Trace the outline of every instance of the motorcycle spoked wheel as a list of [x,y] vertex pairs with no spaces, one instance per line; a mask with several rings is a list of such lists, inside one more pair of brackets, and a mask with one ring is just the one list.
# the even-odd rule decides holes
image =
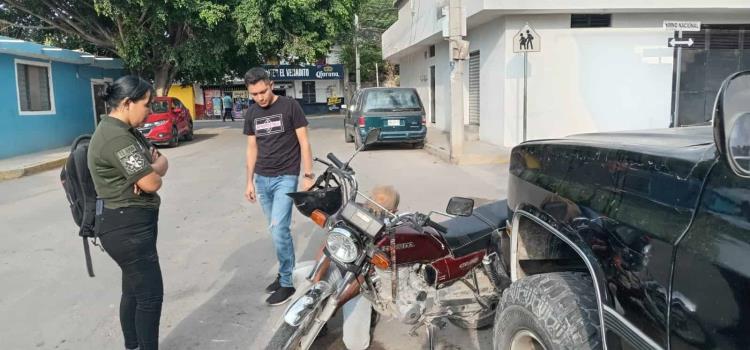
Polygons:
[[[281,324],[276,330],[266,346],[265,350],[307,350],[301,348],[300,342],[307,333],[313,322],[312,322],[325,307],[328,301],[331,296],[329,296],[322,300],[317,309],[313,311],[303,323],[299,326],[291,326],[282,320]],[[331,266],[323,279],[328,280],[333,279],[338,282],[338,279],[332,277],[331,268],[335,268]],[[318,335],[325,326],[324,323],[313,336],[317,338]]]
[[[279,328],[274,333],[265,350],[308,350],[302,348],[300,342],[304,336],[308,335],[309,328],[313,325],[312,321],[325,306],[328,301],[328,296],[320,305],[309,317],[308,320],[299,326],[292,326],[283,321]],[[324,323],[313,336],[317,338],[318,334],[325,327]]]

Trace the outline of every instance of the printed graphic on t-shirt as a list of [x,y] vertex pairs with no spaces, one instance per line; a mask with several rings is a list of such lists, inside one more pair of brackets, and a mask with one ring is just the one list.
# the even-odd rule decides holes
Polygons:
[[255,133],[257,137],[261,137],[284,132],[284,128],[282,114],[278,114],[267,117],[259,118],[254,119],[255,127]]
[[128,176],[140,171],[144,168],[146,164],[146,160],[144,156],[135,149],[137,148],[133,145],[130,145],[116,152],[116,154],[121,164],[127,173]]

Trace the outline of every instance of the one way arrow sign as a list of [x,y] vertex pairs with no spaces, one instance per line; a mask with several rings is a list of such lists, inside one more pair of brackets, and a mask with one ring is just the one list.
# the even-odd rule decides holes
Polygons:
[[687,40],[680,40],[675,38],[671,38],[670,40],[669,38],[668,45],[671,47],[681,47],[679,46],[686,47],[684,46],[691,47],[694,43],[694,42],[692,38],[688,38]]

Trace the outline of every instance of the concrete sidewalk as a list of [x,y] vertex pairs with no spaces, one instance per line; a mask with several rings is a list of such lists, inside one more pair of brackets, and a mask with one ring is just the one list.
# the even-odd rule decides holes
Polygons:
[[440,158],[445,161],[461,165],[503,164],[508,163],[510,158],[511,149],[498,146],[486,142],[475,140],[464,141],[464,146],[463,155],[454,160],[450,160],[450,141],[449,134],[439,129],[432,127],[427,127],[427,138],[425,146],[426,151]]
[[61,168],[68,158],[70,146],[58,148],[49,150],[0,160],[0,181],[14,179],[52,169]]

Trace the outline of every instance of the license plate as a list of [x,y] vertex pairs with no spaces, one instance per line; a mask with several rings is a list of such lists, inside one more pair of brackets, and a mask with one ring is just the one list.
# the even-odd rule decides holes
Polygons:
[[390,119],[392,120],[388,120],[387,125],[388,126],[401,126],[401,121],[397,119]]

